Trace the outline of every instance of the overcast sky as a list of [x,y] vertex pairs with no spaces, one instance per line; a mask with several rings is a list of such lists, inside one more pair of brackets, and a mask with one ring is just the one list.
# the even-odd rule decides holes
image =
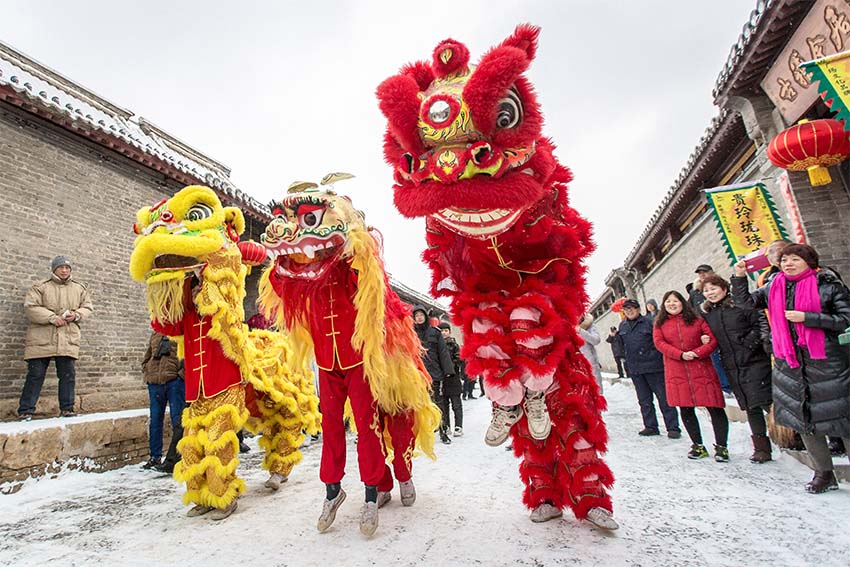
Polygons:
[[116,104],[142,116],[193,147],[232,168],[232,180],[242,190],[264,202],[280,196],[292,180],[318,180],[329,171],[348,171],[358,177],[338,185],[385,235],[387,268],[401,281],[424,292],[431,277],[419,257],[424,247],[424,220],[404,220],[392,205],[391,170],[382,160],[381,139],[385,125],[374,95],[376,86],[406,62],[429,58],[435,44],[451,36],[469,46],[473,61],[524,21],[542,26],[538,54],[528,74],[537,89],[546,121],[543,133],[555,139],[558,157],[576,176],[570,187],[572,204],[594,223],[598,249],[590,260],[589,293],[593,299],[604,289],[604,278],[611,269],[620,266],[717,111],[710,96],[715,80],[756,1],[748,0],[683,1],[679,0],[604,1],[600,0],[407,2],[327,2],[179,1],[112,2],[5,1],[0,19],[0,39]]

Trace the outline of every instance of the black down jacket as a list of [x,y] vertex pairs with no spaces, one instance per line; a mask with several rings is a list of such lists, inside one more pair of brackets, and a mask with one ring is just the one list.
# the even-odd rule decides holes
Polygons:
[[[822,313],[806,312],[804,324],[809,327],[817,327],[824,330],[826,359],[820,360],[811,359],[807,350],[798,347],[796,355],[801,366],[792,369],[784,359],[774,359],[773,390],[774,413],[776,422],[801,433],[850,437],[850,349],[838,344],[838,335],[850,325],[850,292],[835,274],[827,269],[817,273],[818,288]],[[767,308],[770,287],[775,284],[776,278],[750,295],[746,278],[731,278],[734,302],[742,307],[757,308]],[[796,282],[786,281],[786,308],[793,311]],[[793,325],[789,325],[792,339],[796,345],[797,338]]]
[[443,395],[447,396],[460,395],[463,391],[462,381],[463,377],[461,372],[463,363],[460,357],[460,348],[456,340],[452,337],[448,337],[445,341],[448,350],[455,370],[454,375],[444,378]]
[[425,351],[422,355],[422,359],[425,366],[433,381],[439,381],[446,377],[454,375],[455,371],[451,356],[441,332],[435,327],[431,326],[427,320],[423,323],[414,325],[415,330],[422,345]]
[[743,309],[734,305],[731,296],[727,295],[725,299],[715,305],[707,300],[702,304],[703,316],[718,341],[722,365],[729,379],[731,387],[741,409],[746,410],[771,404],[772,400],[771,383],[771,366],[770,355],[766,352],[763,342],[768,339],[769,329],[764,312],[753,309]]

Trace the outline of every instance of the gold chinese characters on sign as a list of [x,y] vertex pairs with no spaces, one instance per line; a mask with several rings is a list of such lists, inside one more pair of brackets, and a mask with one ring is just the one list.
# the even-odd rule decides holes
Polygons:
[[780,54],[760,85],[780,112],[787,123],[793,123],[803,115],[818,98],[817,85],[812,84],[812,75],[799,67],[803,62],[822,58],[829,55],[850,49],[850,3],[846,0],[817,0],[785,48]]

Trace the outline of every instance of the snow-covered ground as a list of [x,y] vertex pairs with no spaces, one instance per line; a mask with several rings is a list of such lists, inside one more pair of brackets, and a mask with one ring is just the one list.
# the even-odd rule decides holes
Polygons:
[[[412,508],[401,507],[396,490],[393,501],[381,511],[379,532],[369,541],[357,531],[361,492],[352,442],[344,485],[349,495],[329,533],[319,534],[314,527],[325,491],[318,478],[319,446],[306,447],[304,460],[277,494],[266,491],[255,439],[239,468],[249,487],[233,517],[218,523],[205,518],[185,518],[178,486],[168,477],[131,467],[101,474],[74,472],[28,484],[18,493],[0,497],[0,565],[30,566],[103,565],[138,566],[248,565],[253,566],[460,565],[749,566],[850,566],[850,484],[825,495],[809,495],[802,490],[812,473],[787,456],[765,465],[751,464],[747,424],[731,423],[730,464],[687,460],[688,441],[637,437],[641,424],[634,390],[623,383],[606,388],[610,408],[606,416],[611,438],[608,461],[617,479],[614,493],[615,515],[623,527],[610,535],[574,519],[568,511],[563,519],[534,525],[520,501],[521,486],[514,457],[502,448],[488,448],[481,440],[490,416],[486,400],[465,401],[466,435],[449,446],[438,445],[438,460],[416,459],[414,475],[419,497]],[[701,416],[706,443],[711,439],[708,417]]]

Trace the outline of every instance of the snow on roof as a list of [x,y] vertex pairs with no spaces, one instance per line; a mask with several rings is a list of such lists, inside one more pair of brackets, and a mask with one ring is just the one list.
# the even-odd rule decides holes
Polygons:
[[50,116],[59,116],[71,122],[73,128],[88,131],[95,131],[117,139],[140,152],[158,160],[202,183],[220,191],[262,218],[271,218],[266,206],[235,187],[229,179],[230,168],[206,156],[165,132],[140,116],[113,104],[0,41],[0,88],[8,87],[31,104],[47,112]]

